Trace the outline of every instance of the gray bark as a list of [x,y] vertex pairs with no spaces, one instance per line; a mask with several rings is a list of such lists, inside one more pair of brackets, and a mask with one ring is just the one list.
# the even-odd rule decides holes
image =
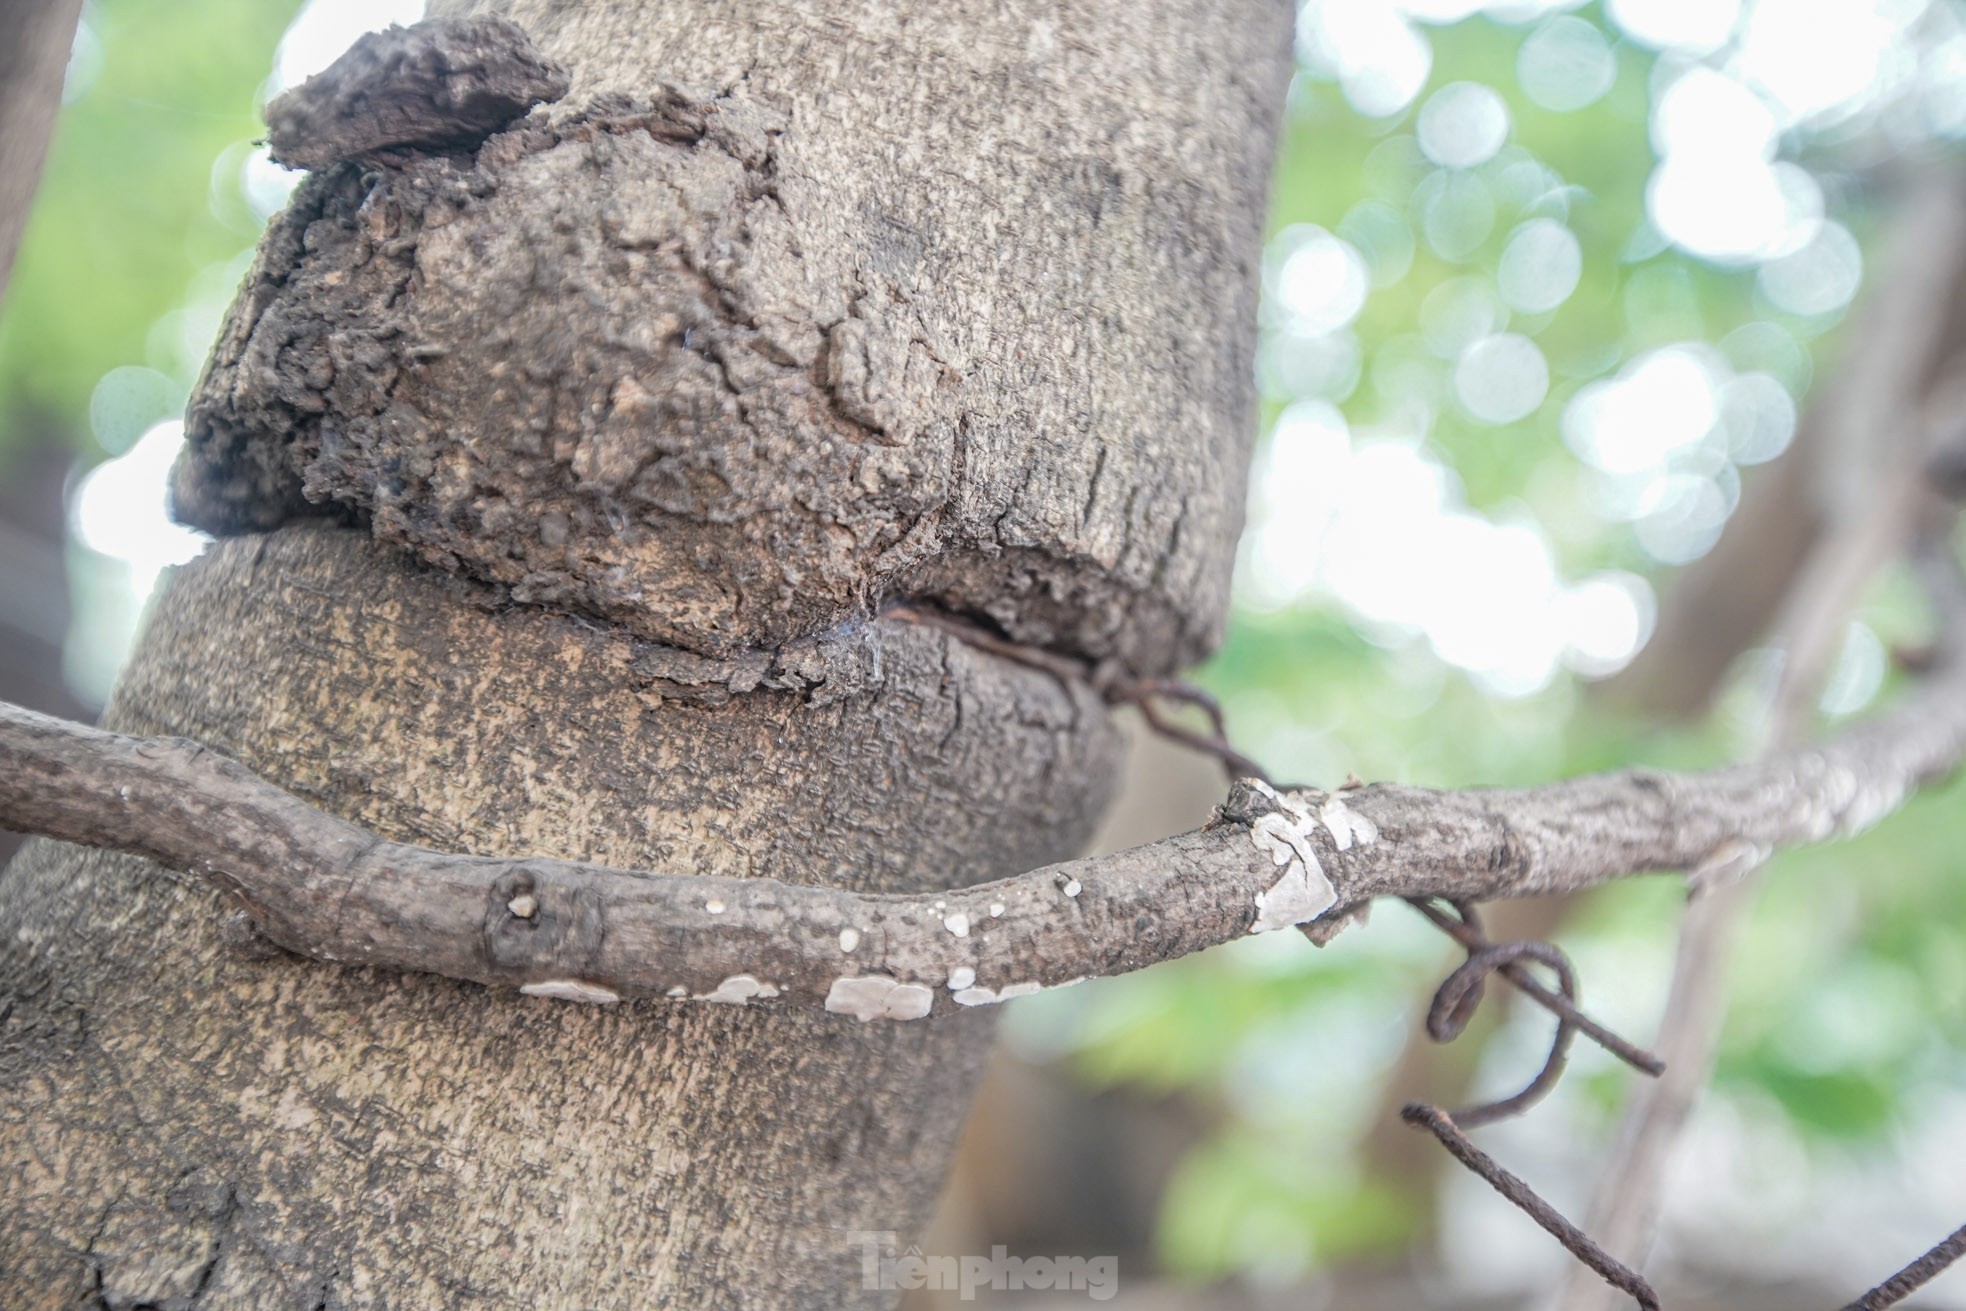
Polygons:
[[[6,1305],[128,1305],[839,1305],[857,1299],[851,1232],[920,1224],[989,1035],[988,1022],[865,1027],[835,1016],[633,1005],[602,1009],[245,951],[223,898],[139,861],[34,843],[1,883],[8,950],[0,975],[11,1008],[0,1058],[0,1152],[10,1210],[0,1234]],[[380,833],[432,843],[710,868],[737,876],[834,877],[876,890],[1024,868],[1078,842],[1101,803],[1108,731],[1096,708],[1043,675],[973,659],[939,633],[886,633],[880,684],[834,700],[761,689],[714,707],[667,699],[653,714],[635,694],[635,643],[574,621],[472,605],[469,585],[428,575],[345,530],[300,529],[225,542],[175,581],[106,718],[118,727],[192,732]]]
[[179,470],[179,510],[214,531],[275,525],[322,501],[354,508],[384,538],[508,588],[515,599],[582,608],[653,639],[712,656],[813,634],[901,595],[987,618],[1017,639],[1161,673],[1197,660],[1219,636],[1253,418],[1249,347],[1271,126],[1287,65],[1287,9],[1267,2],[897,7],[669,4],[655,20],[639,7],[517,0],[500,6],[572,72],[573,93],[472,153],[424,154],[378,170],[349,166],[313,178],[275,228],[190,411],[194,457]]
[[[105,719],[115,729],[195,736],[325,810],[396,841],[897,892],[960,885],[1058,860],[1083,841],[1104,800],[1115,743],[1091,689],[878,614],[896,596],[983,617],[1024,641],[1155,671],[1195,658],[1218,632],[1241,494],[1261,191],[1289,62],[1288,7],[1263,0],[890,9],[693,0],[662,5],[503,5],[573,77],[571,96],[480,146],[408,136],[339,150],[273,228],[193,405],[180,507],[229,537],[173,581]],[[0,1302],[10,1306],[838,1306],[888,1301],[858,1284],[859,1230],[919,1230],[990,1034],[986,1011],[906,1026],[754,1007],[584,1006],[254,951],[215,890],[136,858],[33,843],[0,881]]]

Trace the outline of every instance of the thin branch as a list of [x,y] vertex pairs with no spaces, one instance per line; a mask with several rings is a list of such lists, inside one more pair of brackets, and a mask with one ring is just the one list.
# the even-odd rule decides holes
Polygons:
[[818,1004],[863,1018],[911,1018],[1146,966],[1259,930],[1297,925],[1384,895],[1474,900],[1578,889],[1646,871],[1689,871],[1868,828],[1922,784],[1951,771],[1966,751],[1966,663],[1948,646],[1924,681],[1894,709],[1827,742],[1696,775],[1629,769],[1529,789],[1442,791],[1383,784],[1329,793],[1238,783],[1211,825],[1143,847],[943,893],[878,896],[782,882],[626,871],[562,859],[457,856],[387,840],[300,801],[227,759],[183,739],[137,739],[0,705],[0,826],[137,854],[210,878],[235,895],[271,941],[315,959],[415,970],[586,1001],[641,996]]

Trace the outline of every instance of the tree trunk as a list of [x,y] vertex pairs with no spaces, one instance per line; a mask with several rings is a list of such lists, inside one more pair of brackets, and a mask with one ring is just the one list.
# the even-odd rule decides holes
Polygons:
[[[191,409],[180,511],[228,536],[173,580],[105,718],[119,729],[192,735],[376,832],[434,846],[900,891],[965,884],[1063,858],[1086,839],[1108,792],[1116,744],[1090,678],[1059,677],[882,611],[889,599],[950,610],[1053,653],[1154,675],[1205,654],[1219,632],[1242,493],[1262,188],[1289,63],[1288,7],[1260,0],[887,8],[698,0],[656,6],[517,2],[499,6],[573,75],[570,98],[472,149],[396,148],[337,165],[332,125],[314,124],[324,163],[270,233]],[[891,1299],[860,1284],[863,1233],[921,1229],[990,1037],[989,1011],[908,1024],[683,1001],[594,1006],[304,961],[263,948],[211,887],[134,859],[37,842],[0,878],[0,1303],[10,1306],[848,1306]],[[599,917],[553,930],[604,935]]]

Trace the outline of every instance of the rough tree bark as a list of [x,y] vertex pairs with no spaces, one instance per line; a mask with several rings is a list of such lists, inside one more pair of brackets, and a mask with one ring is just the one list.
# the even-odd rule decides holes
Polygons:
[[[104,719],[117,729],[196,735],[319,805],[390,836],[447,847],[903,891],[968,883],[1069,856],[1105,800],[1115,743],[1091,683],[1058,678],[881,613],[892,598],[968,614],[1017,640],[1150,676],[1194,660],[1216,640],[1242,495],[1261,198],[1289,64],[1289,7],[1273,0],[888,5],[514,2],[500,5],[571,78],[567,97],[475,146],[462,123],[486,107],[475,78],[542,78],[481,23],[415,49],[375,44],[346,74],[425,90],[405,108],[367,95],[302,97],[275,126],[319,168],[272,228],[192,406],[179,509],[227,536],[173,581]],[[860,1025],[845,1016],[647,1002],[596,1008],[259,951],[214,890],[135,859],[34,842],[0,880],[0,1302],[10,1306],[835,1306],[886,1301],[858,1284],[859,1232],[922,1225],[990,1035],[988,1010],[912,1025]]]

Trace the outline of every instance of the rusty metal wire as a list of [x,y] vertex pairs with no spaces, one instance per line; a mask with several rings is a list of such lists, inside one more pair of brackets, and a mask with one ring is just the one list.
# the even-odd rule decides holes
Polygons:
[[[1564,999],[1575,1002],[1575,976],[1565,956],[1552,945],[1534,940],[1491,945],[1471,952],[1467,960],[1439,986],[1427,1016],[1428,1034],[1437,1042],[1449,1042],[1460,1035],[1479,1004],[1487,975],[1523,960],[1533,960],[1552,969],[1558,977]],[[1541,1100],[1560,1078],[1566,1065],[1568,1048],[1579,1026],[1560,1016],[1550,1051],[1542,1068],[1522,1090],[1512,1096],[1451,1112],[1452,1119],[1467,1128],[1474,1128],[1521,1113]]]
[[1893,1276],[1845,1307],[1843,1311],[1883,1311],[1899,1302],[1966,1254],[1966,1226],[1962,1226],[1927,1252]]
[[[1229,742],[1223,712],[1214,698],[1193,684],[1166,678],[1132,678],[1113,664],[1099,665],[1010,639],[971,619],[955,615],[924,603],[893,603],[883,612],[889,617],[942,630],[968,644],[1021,665],[1047,672],[1064,682],[1084,679],[1110,704],[1135,705],[1150,728],[1159,735],[1219,761],[1231,782],[1248,777],[1273,782],[1259,764],[1234,749]],[[1210,731],[1202,734],[1173,721],[1161,706],[1166,702],[1198,708],[1209,721]]]
[[1553,1236],[1569,1253],[1613,1286],[1633,1297],[1644,1311],[1660,1311],[1658,1298],[1644,1278],[1604,1252],[1597,1244],[1536,1194],[1525,1181],[1515,1176],[1470,1141],[1450,1114],[1426,1103],[1409,1103],[1400,1114],[1405,1123],[1430,1131],[1453,1156]]
[[[1643,1278],[1618,1261],[1541,1198],[1526,1182],[1506,1170],[1469,1140],[1464,1131],[1521,1113],[1542,1099],[1561,1077],[1573,1037],[1581,1031],[1635,1068],[1655,1077],[1664,1067],[1655,1056],[1607,1030],[1578,1009],[1575,973],[1566,956],[1553,945],[1542,941],[1490,942],[1473,904],[1448,901],[1452,915],[1427,899],[1409,899],[1409,903],[1465,949],[1468,958],[1437,988],[1427,1013],[1426,1030],[1435,1041],[1448,1042],[1462,1034],[1483,998],[1488,977],[1499,973],[1529,998],[1552,1012],[1559,1020],[1548,1057],[1534,1079],[1514,1095],[1451,1113],[1421,1101],[1408,1104],[1400,1115],[1406,1123],[1430,1131],[1454,1157],[1557,1239],[1569,1253],[1614,1287],[1632,1296],[1645,1311],[1657,1311],[1659,1300]],[[1550,970],[1558,986],[1550,989],[1528,972],[1532,963]]]
[[[1553,1236],[1578,1261],[1637,1302],[1642,1311],[1660,1311],[1658,1297],[1644,1278],[1612,1256],[1525,1183],[1472,1143],[1465,1132],[1525,1112],[1545,1097],[1561,1078],[1573,1038],[1579,1031],[1638,1071],[1655,1078],[1666,1068],[1656,1055],[1605,1028],[1578,1008],[1575,971],[1561,949],[1540,940],[1491,943],[1473,904],[1442,899],[1408,898],[1408,903],[1465,950],[1468,958],[1438,986],[1427,1012],[1426,1027],[1431,1039],[1444,1043],[1460,1037],[1480,1006],[1490,976],[1498,974],[1558,1020],[1545,1064],[1521,1090],[1511,1096],[1450,1112],[1424,1102],[1410,1102],[1400,1111],[1403,1122],[1430,1132],[1454,1158]],[[1231,782],[1247,777],[1273,782],[1263,767],[1231,746],[1221,706],[1210,694],[1191,684],[1168,678],[1132,678],[1112,664],[1100,666],[1014,641],[974,621],[927,605],[893,604],[886,612],[893,617],[940,629],[977,648],[1052,675],[1064,683],[1083,678],[1110,704],[1134,705],[1152,732],[1219,761]],[[1886,1311],[1966,1254],[1966,1225],[1843,1310]],[[1198,732],[1169,718],[1166,705],[1193,707],[1207,719],[1208,732]],[[1533,964],[1549,969],[1558,986],[1550,989],[1529,971]],[[1354,775],[1343,786],[1360,786]]]
[[964,643],[1021,665],[1049,673],[1063,681],[1090,678],[1090,670],[1085,662],[1051,651],[1012,640],[974,621],[922,603],[906,604],[897,602],[885,607],[884,616],[947,632]]
[[[1158,678],[1118,681],[1103,689],[1108,702],[1135,705],[1150,728],[1161,736],[1216,759],[1221,764],[1230,782],[1251,777],[1267,782],[1272,781],[1259,764],[1234,749],[1228,741],[1223,713],[1214,698],[1198,687],[1176,680]],[[1157,703],[1167,701],[1198,707],[1208,719],[1212,730],[1209,734],[1196,733],[1167,718]]]
[[[1577,1007],[1572,996],[1546,988],[1525,969],[1511,961],[1502,965],[1498,972],[1529,999],[1539,1004],[1630,1066],[1656,1078],[1665,1067],[1656,1056],[1604,1027]],[[1467,903],[1447,902],[1454,913],[1450,915],[1428,898],[1410,898],[1408,903],[1465,949],[1472,956],[1494,945],[1488,940],[1475,907]],[[1473,989],[1468,1005],[1470,1014],[1481,998],[1481,988]],[[1567,959],[1558,974],[1568,972]]]

